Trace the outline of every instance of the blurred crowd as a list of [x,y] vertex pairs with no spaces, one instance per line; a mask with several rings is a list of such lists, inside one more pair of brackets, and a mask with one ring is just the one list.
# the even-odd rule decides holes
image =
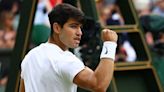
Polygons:
[[[0,49],[11,49],[13,48],[15,44],[15,40],[18,26],[19,23],[20,13],[21,0],[1,0],[0,3]],[[50,27],[48,20],[48,16],[47,15],[48,13],[52,8],[54,6],[57,4],[62,2],[62,0],[38,0],[38,2],[34,20],[34,26],[37,25],[43,25],[49,27]]]
[[[20,7],[21,1],[17,0],[0,0],[0,91],[3,92],[3,91],[5,88],[6,82],[7,84],[8,76],[9,64],[10,60],[9,57],[11,56],[5,56],[4,53],[8,53],[8,50],[12,50],[14,48],[16,36],[18,26],[19,18]],[[3,52],[6,50],[7,50],[7,52]]]
[[120,25],[118,26],[124,25],[124,20],[119,8],[116,2],[116,0],[96,0],[96,7],[99,17],[99,21],[102,27],[109,25]]
[[22,3],[18,0],[9,1],[7,0],[1,0],[0,3],[0,22],[1,20],[0,25],[0,49],[11,49],[13,48],[15,44],[16,32],[18,26],[19,16],[19,11],[20,3]]
[[150,48],[151,52],[156,54],[161,57],[164,57],[164,24],[163,26],[164,22],[164,0],[133,0],[134,2],[135,7],[137,11],[141,24],[141,25],[143,28],[144,34],[145,32],[145,37],[146,41]]
[[[151,52],[156,54],[161,57],[163,57],[164,55],[164,14],[164,0],[132,0],[135,8],[138,15],[140,24],[143,29],[144,35],[145,33],[145,38],[147,43],[150,48]],[[99,21],[102,27],[113,26],[119,26],[126,25],[125,22],[124,17],[127,17],[121,14],[119,7],[117,3],[117,0],[96,0],[96,7],[99,17]],[[124,33],[119,34],[119,36],[121,39],[118,43],[119,45],[116,54],[116,61],[121,61],[132,62],[136,61],[138,56],[137,56],[135,48],[133,46],[129,40],[128,33],[126,32],[122,32]]]

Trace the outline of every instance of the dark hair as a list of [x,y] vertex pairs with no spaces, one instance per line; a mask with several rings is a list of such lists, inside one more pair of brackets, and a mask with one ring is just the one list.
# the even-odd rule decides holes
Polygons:
[[49,20],[51,27],[51,36],[53,32],[53,23],[57,22],[62,28],[63,26],[68,20],[68,19],[72,18],[81,23],[83,23],[84,19],[84,13],[75,7],[69,4],[63,3],[62,4],[58,4],[57,6],[53,8],[51,12],[48,14]]

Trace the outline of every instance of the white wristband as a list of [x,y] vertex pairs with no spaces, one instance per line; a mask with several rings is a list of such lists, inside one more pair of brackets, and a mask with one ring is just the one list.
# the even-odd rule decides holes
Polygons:
[[115,60],[115,56],[117,44],[116,42],[106,41],[103,43],[103,47],[101,52],[100,59],[103,58],[110,58],[114,60]]

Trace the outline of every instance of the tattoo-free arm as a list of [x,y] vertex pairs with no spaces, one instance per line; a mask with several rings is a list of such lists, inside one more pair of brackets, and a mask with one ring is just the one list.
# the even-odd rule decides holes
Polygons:
[[110,83],[110,82],[112,79],[114,67],[114,63],[112,59],[104,59],[106,58],[102,59],[101,60],[98,66],[95,71],[93,71],[87,67],[75,76],[74,81],[72,81],[80,87],[96,92],[106,92],[106,90],[108,87]]
[[22,78],[20,84],[19,92],[25,92],[24,80]]

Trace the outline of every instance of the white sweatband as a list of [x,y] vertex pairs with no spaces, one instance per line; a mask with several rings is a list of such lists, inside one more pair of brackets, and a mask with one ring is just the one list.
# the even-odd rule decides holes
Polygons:
[[115,60],[115,56],[117,44],[116,42],[106,41],[103,43],[103,47],[101,52],[100,59],[103,58],[110,58],[114,60]]

